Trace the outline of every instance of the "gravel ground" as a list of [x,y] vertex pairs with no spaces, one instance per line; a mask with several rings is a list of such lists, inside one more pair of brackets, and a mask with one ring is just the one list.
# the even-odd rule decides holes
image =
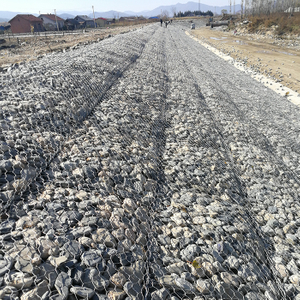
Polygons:
[[299,205],[298,200],[300,168],[300,109],[216,56],[186,35],[187,22],[175,22],[166,28],[156,24],[62,53],[53,53],[33,62],[9,68],[0,78],[0,200],[1,217],[0,232],[0,298],[28,300],[43,299],[59,300],[84,298],[96,300],[113,299],[300,299]]

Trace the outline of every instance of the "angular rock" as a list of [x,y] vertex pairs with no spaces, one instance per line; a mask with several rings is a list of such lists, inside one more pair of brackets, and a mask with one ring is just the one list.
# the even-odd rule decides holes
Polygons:
[[33,289],[25,293],[21,296],[21,300],[40,300],[44,294],[50,290],[48,286],[48,282],[45,280],[40,283]]
[[81,261],[88,267],[94,267],[98,265],[98,264],[102,262],[102,259],[100,251],[94,250],[91,250],[84,252],[81,257]]
[[20,272],[14,272],[14,271],[7,274],[6,275],[4,280],[6,285],[9,285],[14,287],[18,289],[23,289],[27,288],[31,286],[34,280],[34,277],[33,277],[28,274]]
[[99,228],[96,232],[96,234],[92,234],[92,238],[94,241],[95,242],[100,244],[104,244],[108,247],[116,247],[116,241],[114,237],[112,236],[108,230],[103,228]]
[[67,298],[69,294],[69,287],[70,287],[72,283],[72,279],[71,278],[67,273],[63,272],[61,272],[57,277],[54,285],[59,294],[61,295],[62,299],[67,299]]
[[125,293],[132,299],[135,300],[143,300],[144,298],[142,291],[142,285],[141,287],[138,283],[126,282],[123,288],[124,288]]
[[78,286],[72,286],[70,290],[70,292],[82,298],[89,299],[93,297],[95,293],[95,291],[89,288]]

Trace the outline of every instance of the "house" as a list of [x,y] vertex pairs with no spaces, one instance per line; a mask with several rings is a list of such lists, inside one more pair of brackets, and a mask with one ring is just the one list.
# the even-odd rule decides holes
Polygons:
[[108,23],[107,19],[103,18],[99,17],[101,18],[97,18],[96,21],[97,25],[100,27],[104,27],[109,24]]
[[43,21],[44,28],[47,30],[57,30],[57,24],[59,29],[62,29],[64,25],[64,19],[60,18],[61,17],[56,16],[53,14],[42,14],[38,17]]
[[30,14],[18,14],[8,22],[11,24],[11,29],[12,33],[22,33],[39,32],[44,31],[43,25],[43,21],[39,18],[36,17]]
[[95,27],[95,25],[94,20],[85,15],[77,15],[74,19],[79,22],[80,26],[84,28]]
[[108,25],[116,23],[116,19],[114,18],[107,18],[106,21],[107,19],[107,24],[110,24]]
[[1,22],[0,25],[0,31],[4,31],[10,29],[11,25],[7,22]]
[[120,17],[119,20],[119,22],[127,22],[125,21],[129,22],[134,21],[138,18],[134,17]]
[[66,19],[64,22],[64,28],[66,28],[68,30],[75,30],[80,28],[80,25],[78,21],[74,19],[73,19],[69,18],[71,19]]

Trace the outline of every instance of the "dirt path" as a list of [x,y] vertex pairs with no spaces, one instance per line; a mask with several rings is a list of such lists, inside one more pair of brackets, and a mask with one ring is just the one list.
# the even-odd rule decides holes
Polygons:
[[257,35],[245,35],[235,34],[232,32],[225,32],[220,29],[222,28],[211,29],[208,27],[204,27],[191,32],[196,37],[206,43],[229,55],[235,59],[244,63],[247,67],[251,67],[253,70],[277,81],[295,91],[300,92],[300,47],[295,43],[288,42],[284,43],[278,43],[273,37],[263,37],[257,38]]

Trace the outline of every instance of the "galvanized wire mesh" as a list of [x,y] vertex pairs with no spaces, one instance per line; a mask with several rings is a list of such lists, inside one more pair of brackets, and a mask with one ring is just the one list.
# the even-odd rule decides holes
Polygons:
[[[299,206],[298,201],[299,181],[299,110],[282,98],[268,91],[214,56],[184,34],[189,24],[174,23],[166,28],[156,24],[67,52],[48,55],[34,62],[13,67],[0,75],[0,142],[0,204],[1,214],[0,237],[0,299],[9,299],[143,299],[299,299]],[[224,66],[231,75],[224,79]]]

